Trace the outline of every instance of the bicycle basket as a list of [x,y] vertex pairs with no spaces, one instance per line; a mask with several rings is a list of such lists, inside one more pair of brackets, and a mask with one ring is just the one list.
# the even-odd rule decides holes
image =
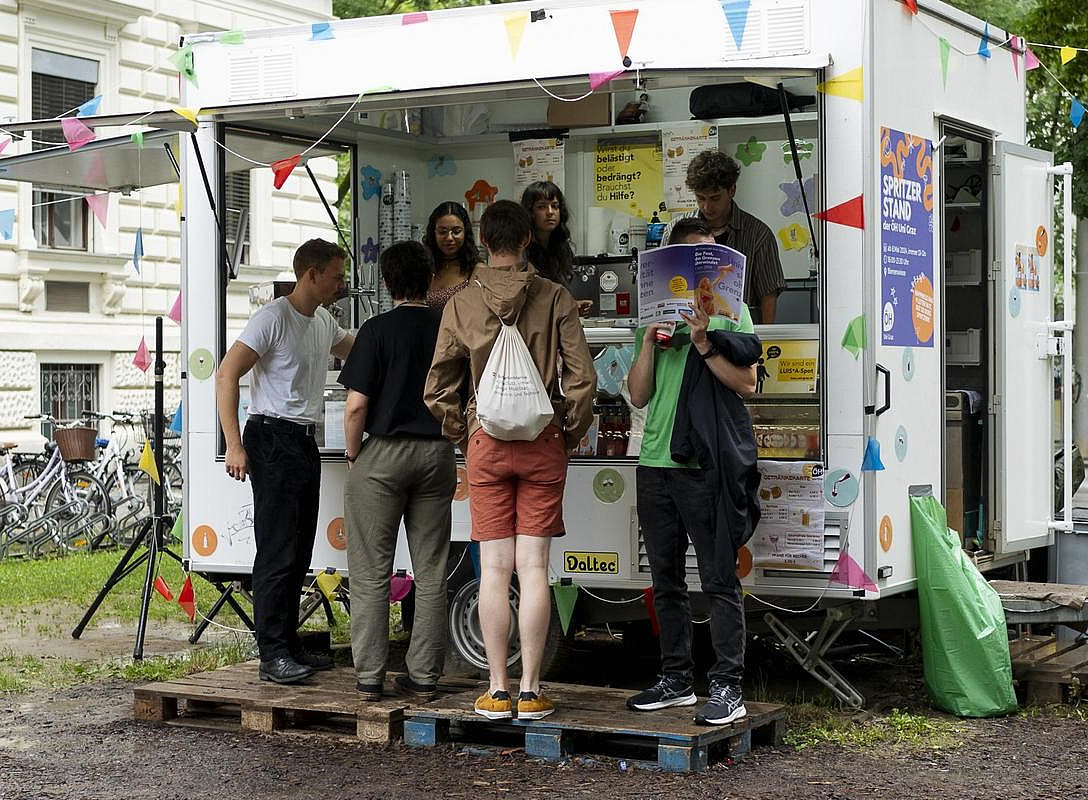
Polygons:
[[54,439],[65,461],[90,461],[96,459],[95,443],[98,433],[95,428],[87,427],[71,427],[69,428],[55,428],[54,433]]

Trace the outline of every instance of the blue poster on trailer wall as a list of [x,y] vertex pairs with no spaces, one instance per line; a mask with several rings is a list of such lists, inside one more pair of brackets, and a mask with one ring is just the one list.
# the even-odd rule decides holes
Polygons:
[[880,183],[881,343],[886,346],[934,347],[934,258],[933,213],[934,199],[932,143],[924,138],[882,127],[880,143],[881,179]]

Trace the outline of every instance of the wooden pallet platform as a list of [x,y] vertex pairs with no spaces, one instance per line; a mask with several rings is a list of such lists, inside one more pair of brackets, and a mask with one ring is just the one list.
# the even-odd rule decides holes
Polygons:
[[[376,702],[362,701],[356,692],[354,671],[346,666],[317,673],[302,684],[282,685],[259,681],[257,661],[229,666],[175,680],[145,685],[134,689],[134,713],[137,720],[201,728],[244,729],[262,732],[305,732],[357,738],[369,743],[386,744],[401,738],[404,712],[412,704],[409,699],[397,696],[392,689],[392,674],[387,676],[386,697]],[[479,682],[457,678],[444,678],[439,684],[440,694],[460,693]]]
[[1030,703],[1046,703],[1077,702],[1086,694],[1085,689],[1088,684],[1088,644],[1071,640],[1060,640],[1055,636],[1023,636],[1010,642],[1010,652],[1014,679],[1026,688],[1026,700]]
[[405,710],[404,741],[409,746],[432,747],[445,741],[523,746],[527,755],[556,761],[572,754],[596,754],[648,761],[665,771],[696,772],[705,770],[711,761],[742,758],[755,744],[780,744],[785,732],[785,707],[746,701],[748,717],[731,725],[716,727],[697,726],[693,721],[694,707],[669,708],[654,712],[633,712],[624,705],[631,691],[548,683],[545,689],[558,710],[543,720],[491,721],[473,714],[473,703],[480,690],[448,695],[431,704]]

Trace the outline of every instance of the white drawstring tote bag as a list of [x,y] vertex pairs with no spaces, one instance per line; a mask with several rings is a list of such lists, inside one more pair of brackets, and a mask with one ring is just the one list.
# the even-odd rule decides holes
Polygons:
[[553,419],[554,410],[537,368],[515,323],[509,326],[500,320],[501,327],[476,390],[477,405],[476,410],[477,417],[484,431],[493,438],[506,441],[533,441]]

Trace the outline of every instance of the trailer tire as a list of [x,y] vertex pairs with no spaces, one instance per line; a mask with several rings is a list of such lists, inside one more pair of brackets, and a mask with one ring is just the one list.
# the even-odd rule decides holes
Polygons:
[[[445,668],[446,674],[475,677],[487,677],[488,672],[486,655],[478,614],[479,579],[471,578],[461,585],[451,596],[448,615],[448,638]],[[540,673],[542,677],[550,678],[562,672],[570,661],[571,651],[571,637],[564,635],[553,596],[551,600],[551,618],[543,653]],[[509,639],[508,672],[511,676],[521,675],[521,654],[517,623],[517,615],[520,596],[515,580],[510,587],[510,603],[511,619]]]

